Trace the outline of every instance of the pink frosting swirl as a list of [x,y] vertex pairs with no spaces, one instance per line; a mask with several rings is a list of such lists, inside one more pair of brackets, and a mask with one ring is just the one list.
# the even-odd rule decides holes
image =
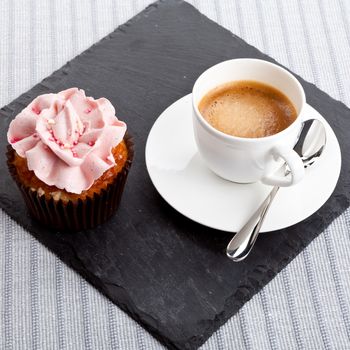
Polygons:
[[28,168],[33,171],[38,178],[49,185],[53,185],[60,189],[64,189],[69,192],[80,194],[83,190],[87,190],[105,171],[115,165],[115,160],[111,152],[112,148],[119,144],[122,140],[126,131],[126,124],[118,119],[115,115],[115,110],[110,101],[105,98],[95,99],[85,96],[85,92],[75,87],[55,94],[48,94],[40,95],[15,117],[10,124],[7,136],[8,140],[19,156],[27,158]]

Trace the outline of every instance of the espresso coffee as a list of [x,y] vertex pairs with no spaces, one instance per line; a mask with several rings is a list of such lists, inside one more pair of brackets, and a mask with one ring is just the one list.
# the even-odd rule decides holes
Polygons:
[[260,82],[259,81],[236,81],[224,84],[217,87],[206,94],[200,102],[198,107],[201,114],[208,123],[218,130],[229,135],[246,138],[259,138],[273,135],[283,130],[295,121],[297,114],[296,109],[288,98],[281,92],[273,87]]

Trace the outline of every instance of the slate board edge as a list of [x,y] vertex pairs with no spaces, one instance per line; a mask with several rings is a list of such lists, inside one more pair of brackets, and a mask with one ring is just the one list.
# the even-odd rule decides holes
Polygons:
[[[158,333],[157,329],[148,324],[143,323],[137,315],[125,304],[121,302],[116,303],[119,307],[125,311],[134,319],[153,334],[160,341],[171,349],[182,349],[185,342],[187,349],[195,349],[204,343],[214,331],[216,331],[231,316],[237,312],[240,307],[257,293],[278,273],[306,247],[317,235],[306,243],[301,243],[297,250],[292,251],[288,257],[282,257],[274,270],[264,270],[264,267],[255,268],[251,273],[262,276],[257,280],[258,286],[251,282],[243,287],[249,290],[249,297],[243,300],[238,303],[234,303],[240,291],[239,289],[234,295],[227,299],[225,305],[234,305],[234,310],[225,316],[225,310],[216,316],[215,322],[210,322],[206,330],[205,334],[191,337],[185,341],[171,342]],[[20,105],[24,106],[32,100],[33,96],[28,94],[29,91],[45,92],[47,87],[45,83],[59,79],[68,74],[72,63],[81,56],[88,55],[90,51],[104,41],[112,38],[118,35],[123,35],[127,28],[149,13],[155,10],[164,3],[186,3],[187,6],[194,7],[182,0],[160,0],[151,4],[138,14],[117,28],[111,33],[68,62],[39,83],[26,92],[17,97],[14,101],[7,105],[2,107],[0,111],[13,110],[13,106]],[[86,276],[80,275],[90,283],[97,285],[95,278],[89,272],[85,270]],[[239,41],[245,41],[240,38],[226,29],[222,27],[222,29],[228,32]],[[309,82],[305,82],[301,77],[293,73],[297,77],[309,85],[317,88],[315,84]],[[265,57],[279,65],[279,63],[267,55],[263,54]],[[211,20],[195,9],[198,12],[209,21],[218,25],[216,22]],[[99,288],[101,293],[108,297],[103,288]],[[322,91],[323,94],[335,101],[337,101],[326,93]],[[336,102],[347,108],[345,104],[340,101]],[[70,263],[69,266],[75,270],[74,265]],[[137,310],[139,314],[144,314],[141,310]],[[245,42],[245,44],[253,48],[253,46]],[[331,219],[333,220],[338,216],[335,216]],[[25,225],[21,226],[26,229]],[[136,308],[133,304],[134,311]],[[145,315],[149,318],[151,316]]]
[[[68,75],[72,64],[76,60],[82,56],[88,55],[94,48],[105,41],[113,38],[118,35],[123,35],[126,29],[134,23],[143,18],[143,16],[157,9],[160,4],[165,3],[180,3],[186,1],[178,0],[159,0],[149,5],[144,9],[126,22],[120,25],[112,32],[108,34],[97,42],[67,62],[62,66],[43,79],[42,81],[36,84],[30,88],[25,93],[21,94],[13,99],[13,101],[0,108],[0,111],[6,112],[7,110],[14,111],[13,105],[14,106],[18,105],[17,104],[25,106],[32,101],[33,97],[28,93],[33,90],[38,89],[36,90],[45,92],[47,87],[46,84],[47,82],[54,81],[61,78],[65,75]],[[19,104],[18,100],[22,100]]]

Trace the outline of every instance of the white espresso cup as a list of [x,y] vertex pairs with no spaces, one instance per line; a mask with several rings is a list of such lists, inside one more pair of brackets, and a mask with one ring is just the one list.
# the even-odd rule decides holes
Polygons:
[[[250,183],[258,181],[271,185],[288,186],[296,184],[303,178],[305,171],[301,158],[293,149],[298,139],[304,121],[315,117],[304,116],[303,112],[306,102],[304,90],[296,78],[286,70],[277,65],[263,60],[246,58],[248,59],[235,59],[222,62],[204,71],[195,82],[192,93],[193,111],[193,124],[195,140],[200,154],[206,164],[214,173],[227,180],[240,183]],[[273,135],[259,138],[245,138],[228,135],[216,129],[207,122],[199,111],[198,106],[203,97],[210,91],[222,84],[242,80],[252,80],[272,86],[286,95],[295,107],[297,114],[296,120],[285,129]],[[285,160],[288,165],[291,175],[285,176],[277,172]]]

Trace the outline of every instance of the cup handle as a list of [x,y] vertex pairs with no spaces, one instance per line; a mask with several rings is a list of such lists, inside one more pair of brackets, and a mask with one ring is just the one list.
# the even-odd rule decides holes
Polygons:
[[[285,187],[291,186],[299,182],[303,178],[305,173],[305,169],[302,161],[299,155],[292,149],[286,148],[279,146],[281,147],[276,147],[271,151],[275,157],[279,157],[283,158],[288,165],[290,171],[290,175],[286,176],[281,176],[274,174],[270,174],[263,177],[261,181],[265,184],[274,186]],[[315,119],[319,121],[324,124],[323,120],[317,116],[309,116],[305,115],[301,117],[303,123],[308,120]]]
[[270,174],[263,177],[261,181],[265,184],[269,185],[282,187],[286,187],[294,185],[300,181],[304,177],[305,171],[303,163],[299,155],[292,149],[281,146],[272,148],[272,153],[276,158],[280,157],[284,159],[290,170],[290,175],[286,176],[274,174]]

